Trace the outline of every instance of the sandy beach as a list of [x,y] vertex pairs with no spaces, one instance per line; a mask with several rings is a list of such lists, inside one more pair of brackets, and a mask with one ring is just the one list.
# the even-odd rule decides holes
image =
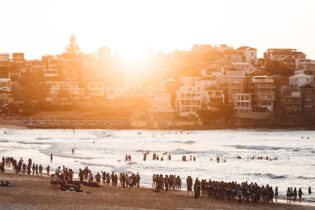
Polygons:
[[13,174],[12,171],[4,174],[0,174],[0,180],[6,180],[11,182],[13,186],[7,187],[0,187],[0,209],[254,209],[258,210],[271,209],[287,209],[315,209],[315,207],[309,206],[296,205],[279,203],[275,204],[249,204],[245,202],[238,204],[237,201],[217,200],[206,197],[195,199],[190,195],[188,198],[185,192],[167,192],[163,191],[159,193],[155,193],[152,189],[143,188],[135,189],[123,189],[120,187],[112,187],[104,186],[96,188],[84,186],[81,188],[84,192],[67,192],[59,190],[50,190],[49,177],[30,176]]

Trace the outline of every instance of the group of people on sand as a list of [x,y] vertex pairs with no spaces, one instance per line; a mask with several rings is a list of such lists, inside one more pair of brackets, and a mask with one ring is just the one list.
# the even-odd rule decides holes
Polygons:
[[164,176],[161,174],[154,174],[152,178],[153,183],[152,186],[155,187],[155,192],[160,192],[160,190],[167,190],[165,191],[172,190],[181,190],[182,182],[180,176],[172,175],[164,175]]
[[[21,157],[19,161],[18,161],[12,157],[2,157],[2,161],[0,165],[0,170],[3,174],[5,171],[5,165],[6,163],[9,167],[13,166],[12,167],[15,173],[20,174],[34,175],[41,176],[43,175],[43,167],[40,163],[39,165],[34,163],[32,163],[32,159],[30,158],[28,159],[28,163],[24,163],[23,159]],[[46,168],[48,175],[50,167],[49,164]]]
[[110,173],[112,174],[101,171],[101,173],[97,172],[95,176],[94,177],[91,171],[88,167],[83,168],[85,169],[79,169],[79,173],[78,175],[80,182],[80,184],[85,184],[89,186],[97,186],[101,184],[101,179],[103,185],[112,186],[117,186],[119,180],[121,187],[126,188],[130,187],[131,188],[135,187],[139,188],[140,186],[140,177],[139,173],[135,174],[128,175],[127,173],[120,173],[119,176],[115,173],[114,172]]
[[187,190],[187,194],[192,193],[195,198],[202,196],[212,197],[216,199],[220,199],[237,200],[240,204],[244,200],[248,202],[256,203],[261,202],[267,203],[271,202],[272,203],[275,198],[276,202],[278,198],[278,189],[276,186],[275,190],[269,185],[264,186],[264,185],[260,186],[255,183],[251,183],[245,182],[242,183],[217,181],[209,179],[207,182],[206,178],[200,181],[197,177],[193,185],[193,180],[191,176],[186,178]]

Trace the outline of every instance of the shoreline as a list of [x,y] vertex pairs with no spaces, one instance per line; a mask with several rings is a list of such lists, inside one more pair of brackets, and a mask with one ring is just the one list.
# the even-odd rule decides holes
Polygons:
[[155,193],[152,188],[141,187],[139,188],[130,188],[124,189],[119,186],[115,187],[108,186],[94,187],[82,186],[83,193],[69,192],[58,190],[50,190],[49,177],[44,176],[21,175],[12,173],[12,169],[4,174],[0,174],[0,180],[6,180],[11,182],[13,186],[7,187],[0,187],[3,193],[0,197],[0,208],[11,209],[31,208],[48,209],[125,209],[253,209],[262,210],[274,208],[279,209],[315,209],[315,206],[302,203],[289,203],[281,202],[269,204],[263,203],[252,204],[244,201],[240,204],[235,200],[230,201],[226,200],[219,200],[206,197],[202,197],[195,199],[191,195],[187,196],[185,191],[162,191],[159,193]]
[[[5,129],[100,129],[123,130],[227,130],[236,130],[240,129],[267,130],[300,130],[311,131],[315,130],[315,124],[295,125],[274,125],[259,124],[258,122],[254,124],[247,124],[235,126],[228,123],[225,124],[221,122],[217,124],[213,123],[212,125],[194,125],[198,122],[192,121],[192,125],[188,126],[167,126],[161,127],[151,126],[155,123],[148,124],[147,126],[141,126],[141,123],[137,126],[128,125],[128,121],[113,121],[83,120],[79,121],[75,120],[59,120],[58,125],[53,121],[44,121],[46,123],[39,123],[43,121],[33,121],[35,124],[30,124],[31,121],[27,120],[2,120],[0,123],[0,128]],[[112,123],[114,124],[104,125],[104,122],[108,123]],[[121,123],[126,125],[117,125],[117,122]],[[138,121],[141,122],[149,122],[151,121]],[[60,121],[64,125],[59,125]]]

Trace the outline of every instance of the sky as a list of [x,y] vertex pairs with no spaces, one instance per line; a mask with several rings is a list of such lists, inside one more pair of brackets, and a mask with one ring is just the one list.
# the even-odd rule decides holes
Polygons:
[[0,0],[0,53],[24,52],[27,59],[39,59],[42,55],[63,53],[72,33],[76,36],[82,52],[87,53],[93,53],[103,46],[109,46],[113,52],[122,52],[132,57],[139,55],[149,48],[167,53],[176,50],[190,50],[193,44],[209,44],[214,45],[225,44],[235,47],[247,45],[258,49],[258,54],[261,58],[265,50],[269,48],[295,48],[305,53],[310,58],[315,59],[315,0],[124,0]]

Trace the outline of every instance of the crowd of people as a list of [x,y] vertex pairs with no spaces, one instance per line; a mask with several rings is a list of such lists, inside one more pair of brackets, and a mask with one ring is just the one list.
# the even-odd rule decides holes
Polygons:
[[276,186],[275,190],[269,185],[264,186],[264,185],[260,186],[255,183],[251,183],[245,182],[241,183],[233,182],[215,181],[210,179],[207,181],[205,178],[200,181],[197,177],[193,185],[193,180],[190,176],[186,178],[187,190],[188,195],[190,192],[194,194],[195,198],[197,198],[201,196],[205,196],[212,197],[216,199],[227,199],[231,200],[236,198],[240,204],[243,200],[254,203],[263,202],[267,203],[271,202],[272,203],[275,198],[276,202],[278,198],[278,189]]
[[155,187],[155,191],[158,192],[160,192],[160,190],[167,190],[165,191],[172,190],[181,190],[182,182],[180,176],[172,175],[171,175],[153,174],[152,180],[153,182],[152,186]]
[[[117,186],[119,180],[121,187],[126,188],[140,187],[140,177],[139,173],[135,174],[128,175],[127,173],[120,173],[119,176],[114,172],[110,173],[112,174],[101,171],[96,173],[94,176],[87,166],[83,169],[79,169],[78,177],[80,181],[74,181],[74,171],[70,168],[63,166],[61,170],[60,166],[56,169],[54,173],[50,175],[50,168],[49,164],[46,168],[46,175],[50,176],[51,189],[56,189],[72,191],[80,192],[80,186],[85,185],[93,187],[97,187],[101,185],[101,179],[103,185],[112,186]],[[37,164],[33,163],[32,158],[28,159],[27,164],[25,164],[22,158],[18,161],[12,157],[2,157],[2,161],[0,164],[0,172],[5,174],[5,165],[12,167],[14,172],[18,174],[43,176],[43,167],[41,164]],[[50,161],[53,162],[53,156],[51,153],[50,157]]]
[[[202,196],[212,197],[216,199],[228,199],[230,200],[237,199],[239,203],[245,201],[255,203],[261,202],[268,203],[277,202],[278,196],[279,194],[278,187],[274,188],[268,185],[264,185],[260,186],[255,183],[242,182],[243,183],[208,180],[204,179],[200,180],[197,177],[194,182],[192,177],[188,176],[186,180],[187,194],[193,194],[195,198]],[[60,165],[50,177],[51,189],[57,189],[71,191],[80,192],[80,186],[85,185],[93,187],[99,187],[100,185],[117,186],[119,181],[121,188],[140,188],[140,177],[139,173],[130,175],[126,173],[117,174],[113,172],[111,174],[103,171],[97,173],[93,175],[92,171],[87,167],[83,169],[79,169],[78,178],[79,181],[74,181],[74,171],[71,169],[64,166],[61,169]],[[43,166],[40,164],[34,164],[31,158],[25,164],[21,157],[18,161],[12,157],[2,157],[2,161],[0,164],[0,169],[1,173],[5,173],[5,164],[13,168],[13,171],[18,174],[24,174],[36,176],[43,176]],[[152,185],[156,192],[160,192],[162,190],[168,191],[173,190],[181,190],[182,186],[182,180],[180,176],[172,174],[170,175],[154,174],[152,178],[153,183]],[[287,188],[287,201],[296,201],[297,199],[302,200],[303,193],[300,187],[298,191],[296,188]],[[50,167],[49,164],[46,168],[46,174],[50,176]],[[311,187],[308,188],[308,193],[311,194]],[[129,159],[128,155],[125,156]]]

